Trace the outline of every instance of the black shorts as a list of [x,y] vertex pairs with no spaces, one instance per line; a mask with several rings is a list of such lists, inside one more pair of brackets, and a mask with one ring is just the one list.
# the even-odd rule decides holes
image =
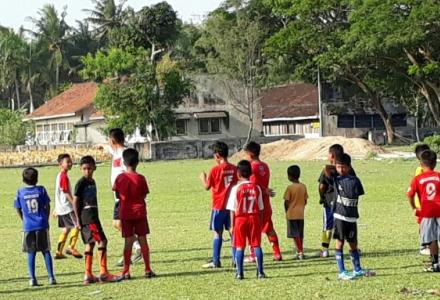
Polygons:
[[119,211],[119,201],[118,201],[116,202],[115,202],[113,214],[113,220],[120,220]]
[[350,243],[356,243],[357,241],[357,223],[353,222],[349,222],[337,219],[335,219],[334,222],[334,231],[333,238],[339,240],[345,240]]
[[23,233],[23,249],[22,247],[23,252],[36,252],[41,251],[43,252],[50,251],[50,241],[49,232],[48,228],[43,230],[26,232]]
[[107,240],[100,222],[99,221],[92,224],[82,225],[81,228],[81,236],[84,243],[84,244],[88,244],[105,241]]
[[290,238],[296,238],[298,237],[302,239],[304,236],[304,220],[287,220],[287,237]]
[[70,228],[68,229],[75,228],[76,226],[76,217],[74,212],[70,212],[69,214],[63,215],[59,215],[58,218],[58,224],[59,228]]

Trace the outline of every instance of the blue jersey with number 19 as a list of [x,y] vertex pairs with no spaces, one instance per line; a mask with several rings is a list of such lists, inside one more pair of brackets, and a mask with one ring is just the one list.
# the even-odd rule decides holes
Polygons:
[[14,201],[14,208],[21,209],[23,216],[23,229],[25,232],[41,230],[49,228],[47,209],[47,205],[49,205],[50,199],[45,188],[41,186],[29,186],[21,188],[17,191],[16,197]]

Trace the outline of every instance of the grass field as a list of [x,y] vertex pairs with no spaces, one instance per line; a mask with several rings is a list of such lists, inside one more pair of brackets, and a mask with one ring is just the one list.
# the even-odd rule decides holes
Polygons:
[[[377,270],[378,277],[361,279],[353,282],[340,282],[336,280],[336,266],[333,258],[324,259],[312,258],[299,262],[293,260],[293,243],[286,238],[286,229],[281,196],[287,183],[284,172],[290,162],[271,162],[272,176],[272,186],[279,195],[273,199],[274,221],[280,239],[285,261],[273,263],[268,242],[264,238],[265,266],[268,279],[262,280],[255,279],[255,266],[248,266],[245,272],[246,280],[240,282],[234,281],[234,271],[229,267],[230,255],[228,247],[223,248],[224,269],[204,270],[200,266],[210,258],[211,234],[208,230],[210,207],[210,194],[202,189],[198,179],[199,172],[211,168],[213,161],[196,161],[143,163],[139,170],[148,177],[152,193],[149,199],[149,217],[152,233],[149,240],[152,251],[152,265],[158,277],[151,280],[142,279],[143,269],[141,264],[133,267],[132,272],[133,280],[115,284],[82,286],[83,262],[72,258],[55,262],[55,270],[59,284],[53,287],[48,287],[42,256],[37,257],[37,274],[42,287],[28,288],[25,254],[21,253],[21,224],[12,207],[13,197],[17,188],[21,185],[20,169],[0,169],[0,235],[2,245],[0,255],[0,297],[10,299],[16,298],[49,299],[113,299],[240,298],[304,298],[342,298],[387,299],[411,296],[422,297],[430,296],[428,291],[439,287],[438,275],[423,273],[423,263],[426,259],[418,254],[417,227],[406,200],[405,191],[416,166],[416,162],[402,161],[355,161],[354,166],[365,187],[366,195],[361,199],[359,229],[360,246],[363,252],[362,265]],[[311,256],[319,249],[321,229],[321,208],[318,204],[316,180],[324,162],[299,162],[303,171],[302,180],[309,189],[310,200],[306,212],[305,243],[306,255]],[[113,272],[120,272],[114,265],[121,254],[123,241],[117,232],[111,228],[111,221],[113,202],[109,186],[109,165],[103,165],[98,168],[96,175],[99,193],[100,216],[109,241],[109,262]],[[46,186],[52,196],[57,168],[40,168],[40,183]],[[55,220],[51,219],[52,246],[56,244],[58,233]],[[71,172],[71,181],[76,181],[80,174],[77,166]],[[345,264],[351,269],[348,257]]]

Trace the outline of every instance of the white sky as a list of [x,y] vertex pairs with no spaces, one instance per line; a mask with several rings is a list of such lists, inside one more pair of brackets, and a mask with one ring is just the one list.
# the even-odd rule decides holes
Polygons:
[[[46,3],[54,4],[58,11],[61,12],[64,6],[67,6],[67,15],[66,19],[69,25],[74,26],[76,20],[82,20],[89,15],[81,10],[86,9],[93,9],[93,4],[91,0],[0,0],[0,25],[10,27],[17,29],[22,25],[28,29],[32,29],[32,25],[26,17],[38,17],[37,12]],[[222,0],[167,0],[178,13],[179,17],[188,22],[199,23],[201,19],[205,15],[219,6]],[[162,1],[158,0],[129,0],[125,3],[137,10],[146,5],[151,5]]]

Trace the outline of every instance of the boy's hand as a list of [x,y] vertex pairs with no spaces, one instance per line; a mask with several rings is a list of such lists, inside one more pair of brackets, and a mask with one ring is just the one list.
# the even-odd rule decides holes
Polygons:
[[272,189],[269,188],[268,191],[269,198],[270,197],[272,198],[276,196],[276,192]]
[[79,219],[77,219],[76,224],[76,226],[75,227],[79,230],[81,230],[81,227]]
[[413,210],[414,214],[416,217],[420,217],[421,211],[421,210],[416,208],[414,209]]
[[199,177],[205,184],[207,177],[207,176],[205,172],[202,172],[199,176]]
[[58,216],[55,210],[54,210],[52,214],[53,219],[54,218],[57,218]]

